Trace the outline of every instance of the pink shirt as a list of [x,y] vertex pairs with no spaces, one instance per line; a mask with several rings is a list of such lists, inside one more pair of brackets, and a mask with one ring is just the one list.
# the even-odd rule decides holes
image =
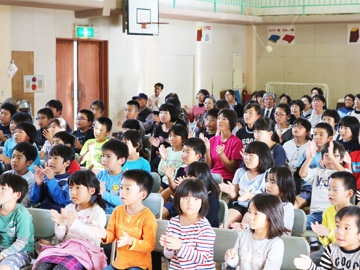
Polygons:
[[210,142],[210,152],[213,166],[211,170],[212,173],[217,173],[221,174],[224,179],[232,180],[234,176],[235,172],[231,172],[226,169],[224,165],[216,151],[216,146],[221,145],[225,145],[225,149],[224,152],[227,158],[231,160],[234,159],[238,160],[238,167],[242,159],[240,152],[243,148],[243,144],[239,138],[233,135],[232,134],[228,140],[224,144],[221,139],[221,135],[217,135],[219,136],[212,137],[209,142]]
[[192,110],[190,115],[188,115],[188,118],[190,122],[193,122],[195,118],[196,121],[198,117],[198,116],[204,113],[205,113],[205,108],[204,106],[200,107],[199,104],[197,104],[193,106]]

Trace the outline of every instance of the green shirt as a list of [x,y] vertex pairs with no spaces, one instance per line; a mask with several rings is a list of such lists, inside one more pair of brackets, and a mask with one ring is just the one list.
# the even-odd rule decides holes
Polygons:
[[109,140],[107,139],[103,142],[100,143],[96,142],[96,139],[90,139],[86,141],[80,153],[80,156],[87,152],[88,148],[88,144],[91,142],[95,142],[94,149],[92,152],[90,152],[86,161],[86,168],[89,168],[93,163],[94,165],[93,169],[97,168],[98,169],[103,169],[102,164],[102,146]]

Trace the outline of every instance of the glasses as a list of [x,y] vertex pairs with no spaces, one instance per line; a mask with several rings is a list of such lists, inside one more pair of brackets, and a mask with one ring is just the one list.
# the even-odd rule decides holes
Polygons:
[[81,118],[76,118],[76,120],[80,121],[89,120],[86,118],[79,117]]
[[37,117],[36,120],[38,121],[39,120],[43,120],[49,117],[43,117],[45,116],[41,117]]
[[306,128],[302,125],[296,124],[292,126],[294,127],[292,128],[300,128],[298,129]]

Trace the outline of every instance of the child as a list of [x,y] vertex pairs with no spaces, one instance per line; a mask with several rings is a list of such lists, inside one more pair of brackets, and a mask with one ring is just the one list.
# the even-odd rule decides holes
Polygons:
[[239,266],[241,270],[252,269],[252,270],[269,269],[280,269],[282,262],[284,250],[284,246],[283,241],[279,238],[288,230],[284,227],[283,216],[283,206],[279,197],[271,194],[258,194],[252,198],[249,204],[249,225],[250,229],[245,229],[239,232],[239,235],[234,248],[227,251],[225,255],[225,260],[228,265],[232,267],[236,267]]
[[[63,107],[62,103],[58,100],[52,99],[46,103],[45,107],[51,109],[53,112],[53,117],[56,118],[62,118],[62,115],[61,117]],[[70,132],[71,134],[72,130],[68,123],[65,120],[66,124],[66,131]]]
[[288,104],[283,104],[281,103],[276,107],[274,115],[276,124],[275,127],[275,132],[278,134],[280,142],[282,145],[288,141],[292,139],[292,126],[288,124],[291,116],[290,108]]
[[105,111],[105,106],[102,100],[96,100],[91,103],[90,109],[94,116],[94,120],[96,120],[103,116],[103,115]]
[[180,184],[175,193],[174,201],[174,205],[179,215],[171,219],[167,228],[166,233],[160,237],[160,243],[164,248],[164,254],[166,258],[170,259],[170,269],[215,269],[214,259],[213,261],[214,252],[213,248],[216,235],[208,221],[205,217],[209,209],[208,194],[204,183],[198,179],[186,179]]
[[0,110],[0,145],[4,145],[5,141],[11,137],[11,133],[9,127],[12,115],[14,115],[16,112],[16,107],[14,104],[10,103],[5,103],[1,105]]
[[336,130],[336,128],[340,120],[340,117],[336,110],[330,109],[328,109],[324,111],[321,118],[322,122],[323,122],[327,123],[331,125],[333,129],[333,140],[336,141],[340,140],[340,135]]
[[75,145],[75,153],[79,154],[83,146],[87,140],[95,138],[94,137],[94,132],[92,128],[91,127],[94,121],[94,115],[91,111],[85,109],[81,110],[80,110],[77,116],[76,120],[76,124],[77,130],[72,133],[76,138]]
[[113,264],[103,269],[105,270],[124,269],[152,269],[151,254],[155,246],[155,239],[157,224],[154,214],[148,208],[143,205],[143,200],[147,198],[151,192],[154,184],[153,178],[146,172],[142,170],[129,170],[123,173],[120,188],[120,195],[123,205],[117,207],[112,214],[109,221],[107,230],[100,226],[91,228],[90,234],[102,239],[103,243],[110,243],[116,240],[117,244],[116,258]]
[[0,269],[19,269],[30,264],[30,263],[34,249],[34,229],[31,215],[25,208],[24,206],[20,205],[28,190],[28,182],[20,176],[11,173],[0,175],[0,230],[1,234],[0,241]]
[[103,144],[107,142],[110,135],[111,130],[112,126],[112,122],[109,118],[105,117],[100,117],[96,122],[94,131],[94,135],[95,139],[90,139],[86,141],[80,153],[80,158],[79,163],[82,164],[86,161],[86,168],[92,170],[99,171],[103,169],[101,164],[102,152],[101,147],[102,149]]
[[204,103],[205,96],[210,96],[210,93],[205,89],[200,89],[197,94],[196,97],[199,103],[195,105],[191,108],[186,105],[184,105],[184,109],[185,109],[188,115],[188,119],[190,123],[197,119],[199,115],[203,114],[205,112]]
[[353,152],[354,151],[360,150],[359,140],[358,142],[360,125],[358,120],[356,117],[350,116],[345,116],[340,120],[339,125],[339,133],[341,138],[339,141],[345,148],[345,150],[349,153]]
[[69,188],[67,182],[70,175],[67,171],[75,156],[73,149],[65,145],[56,145],[51,149],[49,157],[49,167],[43,169],[42,167],[34,166],[35,184],[31,194],[31,199],[33,203],[40,203],[38,207],[44,209],[54,209],[60,212],[60,209],[71,203],[69,195]]
[[360,94],[358,94],[355,96],[355,100],[354,102],[355,106],[355,110],[352,111],[347,114],[347,116],[352,116],[357,118],[360,123]]
[[139,121],[135,119],[129,119],[127,120],[126,120],[122,123],[119,119],[118,122],[118,128],[117,139],[119,140],[123,139],[122,138],[123,133],[129,130],[136,130],[140,132],[141,139],[142,138],[143,138],[145,134],[145,131]]
[[[204,125],[205,130],[203,133],[205,137],[209,139],[215,136],[217,132],[217,116],[219,112],[219,110],[214,108],[215,109],[211,109],[205,114]],[[199,138],[200,132],[197,134],[195,134],[197,138],[198,136]],[[199,130],[202,131],[204,130]]]
[[337,211],[335,218],[336,222],[335,235],[337,242],[331,244],[325,249],[320,262],[320,266],[318,267],[314,264],[308,256],[302,255],[294,260],[295,267],[299,269],[309,269],[313,270],[328,269],[352,269],[359,270],[360,260],[360,207],[352,206],[343,207],[338,213]]
[[43,130],[43,134],[46,139],[47,139],[44,144],[40,152],[39,151],[40,157],[41,159],[45,159],[45,161],[47,161],[49,153],[51,149],[52,145],[53,137],[56,133],[61,131],[65,131],[66,127],[65,122],[62,118],[55,118],[50,121],[49,127],[46,131],[46,129]]
[[199,115],[196,123],[195,132],[193,133],[198,134],[205,131],[205,118],[209,111],[209,110],[214,109],[215,103],[215,98],[212,96],[205,96],[204,103],[205,112],[203,114]]
[[265,180],[266,170],[274,166],[274,161],[269,148],[265,143],[256,141],[248,145],[243,155],[244,159],[244,167],[237,170],[234,177],[233,181],[227,183],[219,184],[221,191],[227,193],[229,196],[230,200],[228,204],[229,208],[227,225],[229,229],[232,222],[241,221],[244,215],[247,211],[249,201],[256,194],[265,192]]
[[90,171],[78,171],[69,177],[68,182],[70,197],[73,203],[68,205],[59,214],[56,210],[51,210],[52,220],[56,223],[55,230],[56,238],[63,242],[55,246],[45,246],[44,245],[32,269],[66,269],[71,264],[73,269],[95,269],[99,270],[106,267],[106,256],[100,248],[100,239],[93,237],[89,237],[89,229],[93,226],[99,226],[103,228],[106,222],[106,216],[104,211],[106,207],[105,203],[100,194],[100,187],[99,182],[94,173]]
[[126,161],[123,165],[123,170],[140,169],[144,170],[151,174],[151,172],[150,163],[143,157],[138,154],[144,155],[146,155],[145,154],[142,149],[143,145],[142,143],[142,139],[140,135],[140,132],[135,130],[129,130],[124,133],[122,137],[122,141],[127,145],[129,153]]
[[301,99],[296,99],[298,100],[293,100],[290,105],[290,109],[292,116],[296,119],[297,119],[303,116],[302,115],[305,105]]
[[326,101],[324,96],[319,94],[317,94],[312,97],[311,107],[312,105],[312,111],[310,116],[308,119],[310,123],[311,123],[313,128],[320,122],[322,114],[323,114],[325,109],[326,109]]
[[37,131],[36,141],[35,141],[39,151],[41,150],[46,140],[45,134],[47,134],[43,131],[49,129],[50,121],[54,118],[52,110],[48,108],[42,108],[44,109],[40,109],[37,113],[37,117],[36,119],[40,128]]
[[122,142],[112,139],[105,143],[102,147],[102,163],[104,170],[100,171],[97,176],[100,181],[100,191],[106,203],[106,214],[111,214],[115,207],[122,204],[120,196],[120,187],[122,175],[123,172],[122,167],[126,161],[129,154],[127,146]]
[[312,112],[312,106],[311,108],[312,99],[309,95],[305,95],[301,97],[302,102],[303,100],[304,106],[302,117],[308,119],[309,119]]

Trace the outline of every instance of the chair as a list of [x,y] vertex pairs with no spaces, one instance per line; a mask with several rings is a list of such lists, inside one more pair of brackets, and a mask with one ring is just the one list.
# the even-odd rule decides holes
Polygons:
[[281,270],[295,270],[296,268],[293,262],[295,258],[300,257],[300,253],[309,256],[310,254],[310,248],[305,238],[301,237],[287,236],[285,235],[280,238],[283,240],[284,244],[284,251],[283,260],[281,268]]
[[223,225],[223,228],[226,228],[226,224],[228,212],[228,207],[226,202],[222,200],[219,200],[220,204],[220,209],[218,214],[219,224],[219,225]]
[[142,139],[143,141],[143,148],[151,149],[151,144],[149,140],[151,136],[149,135],[144,135]]
[[151,175],[154,181],[154,185],[152,191],[152,193],[159,193],[160,191],[160,187],[161,179],[159,174],[155,172],[151,172]]
[[159,252],[163,252],[163,246],[160,245],[160,239],[161,235],[165,235],[166,234],[166,230],[168,226],[169,221],[167,220],[157,219],[157,225],[156,238],[155,247],[154,251]]
[[144,152],[148,155],[147,156],[146,160],[149,162],[151,161],[151,150],[147,148],[144,148]]
[[306,215],[304,211],[300,209],[294,209],[294,222],[291,235],[293,236],[304,237],[305,237],[306,225],[307,219]]
[[55,237],[55,225],[54,221],[51,220],[51,210],[35,208],[27,208],[32,217],[34,228],[34,238],[39,239],[47,239]]
[[238,237],[238,232],[235,230],[219,228],[213,228],[214,232],[215,230],[216,237],[214,245],[214,261],[217,262],[223,263],[225,260],[225,254],[228,249],[233,248]]
[[[216,183],[219,184],[223,183],[223,177],[219,174],[215,173],[211,173],[212,176]],[[220,201],[222,194],[221,190],[220,190],[218,198],[219,198]]]
[[162,197],[159,193],[151,193],[143,202],[144,205],[149,208],[154,215],[159,219],[162,219],[162,213],[163,209],[164,201]]

